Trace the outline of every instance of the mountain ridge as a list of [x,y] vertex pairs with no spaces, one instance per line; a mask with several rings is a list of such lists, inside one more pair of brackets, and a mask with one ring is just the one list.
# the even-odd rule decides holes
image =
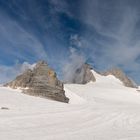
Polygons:
[[[94,70],[91,65],[87,64],[83,64],[79,69],[78,67],[75,71],[75,74],[74,74],[72,82],[69,83],[84,84],[85,84],[91,81],[94,82],[96,82],[96,78],[95,74],[93,74],[96,73],[99,75],[104,76],[112,75],[116,78],[120,80],[123,84],[124,86],[134,88],[138,88],[137,84],[129,77],[119,68],[113,68],[108,70],[104,72],[99,72]],[[94,72],[95,73],[92,72],[90,71],[94,71]]]
[[29,69],[27,70],[22,74],[16,77],[16,79],[4,85],[15,89],[18,88],[22,88],[24,93],[35,96],[40,96],[45,98],[49,98],[53,100],[64,102],[68,103],[69,99],[65,96],[65,92],[63,87],[63,83],[59,80],[58,81],[57,76],[55,72],[50,68],[49,67],[45,61],[39,61],[36,65],[33,70]]

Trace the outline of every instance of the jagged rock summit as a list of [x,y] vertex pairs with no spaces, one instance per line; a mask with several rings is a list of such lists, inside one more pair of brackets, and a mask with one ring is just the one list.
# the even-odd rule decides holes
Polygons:
[[[81,84],[85,84],[91,81],[94,82],[96,82],[96,76],[93,74],[96,73],[99,75],[104,76],[112,75],[114,76],[122,82],[124,86],[133,88],[137,88],[137,87],[136,83],[129,78],[121,69],[117,68],[113,68],[103,73],[95,71],[89,64],[83,64],[80,68],[76,69],[75,73],[74,74],[73,79],[71,83]],[[92,72],[93,70],[94,72],[94,73]]]
[[91,81],[95,82],[96,80],[94,76],[91,71],[92,68],[91,67],[89,64],[83,64],[82,66],[76,69],[73,77],[72,83],[83,84],[85,84]]
[[111,75],[115,76],[115,77],[121,81],[124,85],[125,86],[127,87],[138,88],[137,84],[124,73],[121,69],[117,68],[113,68],[103,73],[104,76]]
[[33,70],[31,70],[29,69],[22,74],[16,77],[16,79],[11,82],[6,84],[5,86],[8,86],[12,88],[19,88],[19,87],[23,89],[23,93],[29,94],[30,95],[43,97],[52,99],[53,100],[69,103],[69,99],[65,96],[65,92],[63,88],[63,83],[57,79],[56,73],[50,68],[49,67],[45,61],[41,61],[37,63]]

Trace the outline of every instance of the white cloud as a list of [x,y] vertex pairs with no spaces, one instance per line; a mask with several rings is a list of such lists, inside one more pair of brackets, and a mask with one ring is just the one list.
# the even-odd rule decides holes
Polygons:
[[28,69],[33,69],[35,65],[36,64],[30,64],[27,62],[22,63],[24,64],[16,64],[13,66],[8,66],[0,65],[0,84],[8,82],[14,79],[15,77],[16,79],[16,76],[22,73]]
[[69,58],[67,62],[65,62],[64,67],[62,69],[63,73],[63,77],[64,81],[68,82],[72,82],[72,81],[74,78],[76,69],[80,68],[86,61],[85,56],[80,53],[78,53],[76,49],[71,47],[70,48],[70,54]]

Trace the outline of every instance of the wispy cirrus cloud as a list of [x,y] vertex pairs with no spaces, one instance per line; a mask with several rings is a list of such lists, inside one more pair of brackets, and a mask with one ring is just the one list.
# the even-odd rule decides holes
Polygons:
[[[0,40],[1,44],[0,51],[2,52],[0,57],[1,59],[0,63],[6,65],[10,63],[14,64],[18,59],[22,63],[25,61],[34,62],[40,59],[44,59],[62,76],[63,67],[70,63],[74,66],[76,62],[81,64],[82,63],[87,62],[95,66],[97,69],[104,70],[113,66],[118,66],[122,68],[132,76],[139,82],[140,77],[136,76],[140,68],[140,43],[139,39],[140,33],[140,20],[139,16],[140,12],[139,1],[125,0],[124,1],[120,0],[115,1],[109,0],[106,1],[102,0],[79,0],[70,2],[67,0],[43,0],[39,1],[35,0],[31,0],[19,1],[13,0],[9,2],[3,1],[0,2],[3,7],[0,6]],[[75,50],[72,54],[71,47]],[[70,57],[74,56],[74,60]],[[77,56],[76,58],[73,53]]]
[[30,56],[35,57],[39,59],[46,59],[47,56],[45,52],[44,47],[38,39],[32,34],[31,34],[27,31],[17,22],[13,20],[8,17],[7,17],[3,14],[4,15],[0,15],[0,21],[1,19],[0,26],[0,32],[1,39],[0,37],[1,42],[1,46],[0,50],[3,51],[4,51],[5,55],[12,57],[16,57],[18,59],[23,58],[21,59],[28,60],[27,54]]
[[[89,55],[88,53],[87,58],[90,58],[97,67],[98,68],[103,70],[114,66],[118,66],[122,68],[126,71],[128,72],[129,70],[129,75],[135,78],[135,80],[139,81],[140,77],[133,76],[137,74],[140,69],[140,65],[138,60],[140,56],[140,40],[139,42],[140,37],[139,34],[140,30],[139,26],[140,22],[140,16],[139,18],[140,11],[138,6],[136,2],[134,4],[131,0],[125,1],[113,1],[109,0],[105,2],[106,1],[100,0],[88,0],[86,1],[82,1],[81,7],[81,17],[78,18],[87,25],[91,31],[85,31],[84,37],[83,38],[84,42],[87,42],[87,50],[89,50]],[[93,32],[94,33],[90,33],[88,32]]]

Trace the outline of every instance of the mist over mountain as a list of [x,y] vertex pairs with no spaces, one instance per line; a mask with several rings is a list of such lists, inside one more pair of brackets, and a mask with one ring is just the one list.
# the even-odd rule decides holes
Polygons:
[[84,64],[80,66],[78,66],[74,69],[70,68],[72,69],[67,70],[65,82],[68,83],[85,84],[86,84],[92,81],[93,83],[97,80],[95,75],[93,74],[95,73],[99,75],[101,76],[99,77],[106,77],[107,79],[107,76],[111,75],[115,77],[116,79],[120,80],[123,84],[123,85],[127,87],[138,88],[137,84],[129,77],[120,69],[118,68],[114,68],[107,70],[104,72],[100,72],[91,67],[89,64]]
[[0,51],[1,52],[0,59],[0,84],[14,78],[16,74],[21,73],[20,67],[26,63],[33,64],[37,61],[42,60],[46,60],[53,69],[57,72],[60,79],[63,79],[64,72],[70,64],[74,67],[81,64],[88,63],[100,71],[104,71],[113,67],[118,67],[127,73],[126,74],[139,84],[140,82],[139,72],[140,68],[140,45],[139,36],[140,30],[139,26],[140,20],[139,13],[140,15],[140,4],[139,0],[106,0],[108,1],[100,0],[70,0],[72,1],[64,0],[24,0],[25,1],[19,0],[0,0],[0,40],[1,44]]
[[93,140],[140,140],[140,61],[140,0],[0,0],[0,140]]

